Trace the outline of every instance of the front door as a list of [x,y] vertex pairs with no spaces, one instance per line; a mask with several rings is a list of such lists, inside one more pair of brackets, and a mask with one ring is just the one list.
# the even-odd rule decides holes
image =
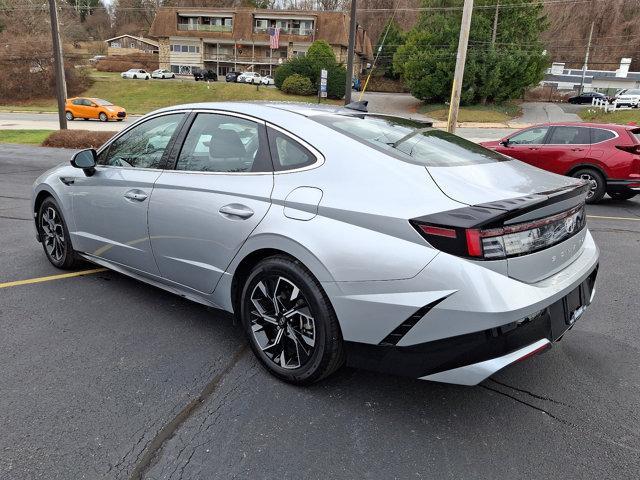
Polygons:
[[161,275],[169,280],[202,292],[211,293],[233,258],[253,230],[267,213],[273,188],[273,177],[264,124],[231,114],[199,113],[192,124],[176,162],[175,170],[164,170],[156,182],[149,209],[149,225],[151,244]]
[[72,186],[72,206],[76,231],[70,232],[74,249],[145,273],[158,274],[150,246],[147,223],[147,211],[154,184],[161,173],[170,142],[184,116],[183,112],[155,117],[132,128],[119,137],[100,153],[95,173],[91,176],[86,176],[82,173],[69,181]]
[[499,152],[516,159],[535,165],[537,161],[537,157],[540,153],[541,148],[543,147],[545,138],[550,127],[544,126],[533,127],[517,133],[508,138],[508,142],[506,146],[501,144],[495,150]]

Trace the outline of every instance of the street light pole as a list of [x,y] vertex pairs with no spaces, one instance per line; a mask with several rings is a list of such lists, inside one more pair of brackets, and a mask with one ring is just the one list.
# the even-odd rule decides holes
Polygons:
[[65,114],[65,105],[67,94],[61,43],[59,33],[59,28],[57,15],[56,0],[49,0],[53,54],[55,67],[56,93],[58,107],[59,125],[61,130],[67,129],[67,120]]
[[465,0],[463,10],[455,70],[452,88],[447,130],[448,132],[455,133],[459,107],[467,51],[473,5],[473,0]]
[[345,106],[351,102],[353,67],[355,43],[356,27],[356,0],[351,0],[350,19],[349,42],[348,49],[345,88]]
[[583,93],[586,73],[588,66],[589,57],[591,45],[594,26],[594,20],[591,23],[586,52],[583,66],[582,71],[581,81],[580,88],[580,93]]

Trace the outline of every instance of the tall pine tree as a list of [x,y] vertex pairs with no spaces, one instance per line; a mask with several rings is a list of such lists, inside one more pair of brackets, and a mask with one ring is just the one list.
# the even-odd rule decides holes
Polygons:
[[[499,102],[517,97],[527,88],[539,82],[548,63],[540,37],[548,24],[541,4],[535,0],[501,0],[498,12],[498,20],[495,44],[492,39],[496,0],[483,0],[475,3],[471,25],[468,50],[462,89],[461,101],[465,104],[488,101]],[[455,66],[463,0],[423,0],[422,4],[425,8],[416,26],[407,36],[405,44],[399,48],[394,57],[394,69],[401,74],[413,95],[424,101],[442,102],[449,99]]]

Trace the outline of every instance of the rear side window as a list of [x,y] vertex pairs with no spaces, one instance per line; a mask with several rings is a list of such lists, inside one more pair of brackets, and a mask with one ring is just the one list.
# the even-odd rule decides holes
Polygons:
[[401,160],[420,165],[436,167],[462,166],[506,161],[511,159],[462,138],[434,128],[425,126],[425,123],[398,117],[371,115],[356,116],[338,115],[319,115],[310,118],[349,137]]
[[83,104],[83,99],[76,99],[72,101],[72,104],[77,105],[83,105],[84,103]]
[[561,126],[555,126],[547,143],[553,145],[575,145],[573,144],[588,145],[590,142],[590,136],[589,129],[583,127]]
[[269,129],[269,143],[275,170],[278,171],[292,170],[309,166],[316,162],[316,156],[301,144],[290,137],[280,132],[273,129]]
[[636,143],[640,143],[640,129],[634,129],[629,132],[630,134],[634,139]]
[[615,133],[609,130],[602,129],[598,128],[591,128],[591,143],[595,144],[609,140],[616,137]]

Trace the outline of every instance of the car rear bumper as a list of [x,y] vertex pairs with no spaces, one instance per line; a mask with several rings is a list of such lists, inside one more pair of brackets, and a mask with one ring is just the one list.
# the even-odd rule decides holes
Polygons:
[[[347,351],[347,362],[352,366],[431,380],[465,384],[477,383],[501,368],[520,350],[529,355],[528,347],[542,341],[556,342],[585,310],[593,296],[599,252],[588,230],[583,245],[569,264],[553,275],[534,283],[529,283],[509,277],[501,265],[484,265],[480,262],[472,262],[440,253],[414,279],[374,282],[323,282],[339,319]],[[469,374],[469,370],[488,372],[484,377],[477,373]]]
[[374,345],[355,342],[346,342],[347,362],[352,366],[398,375],[414,377],[426,380],[467,385],[475,385],[510,364],[524,359],[548,348],[555,342],[560,340],[582,315],[592,300],[595,292],[597,266],[587,278],[570,293],[533,315],[495,328],[408,346],[381,344]]

